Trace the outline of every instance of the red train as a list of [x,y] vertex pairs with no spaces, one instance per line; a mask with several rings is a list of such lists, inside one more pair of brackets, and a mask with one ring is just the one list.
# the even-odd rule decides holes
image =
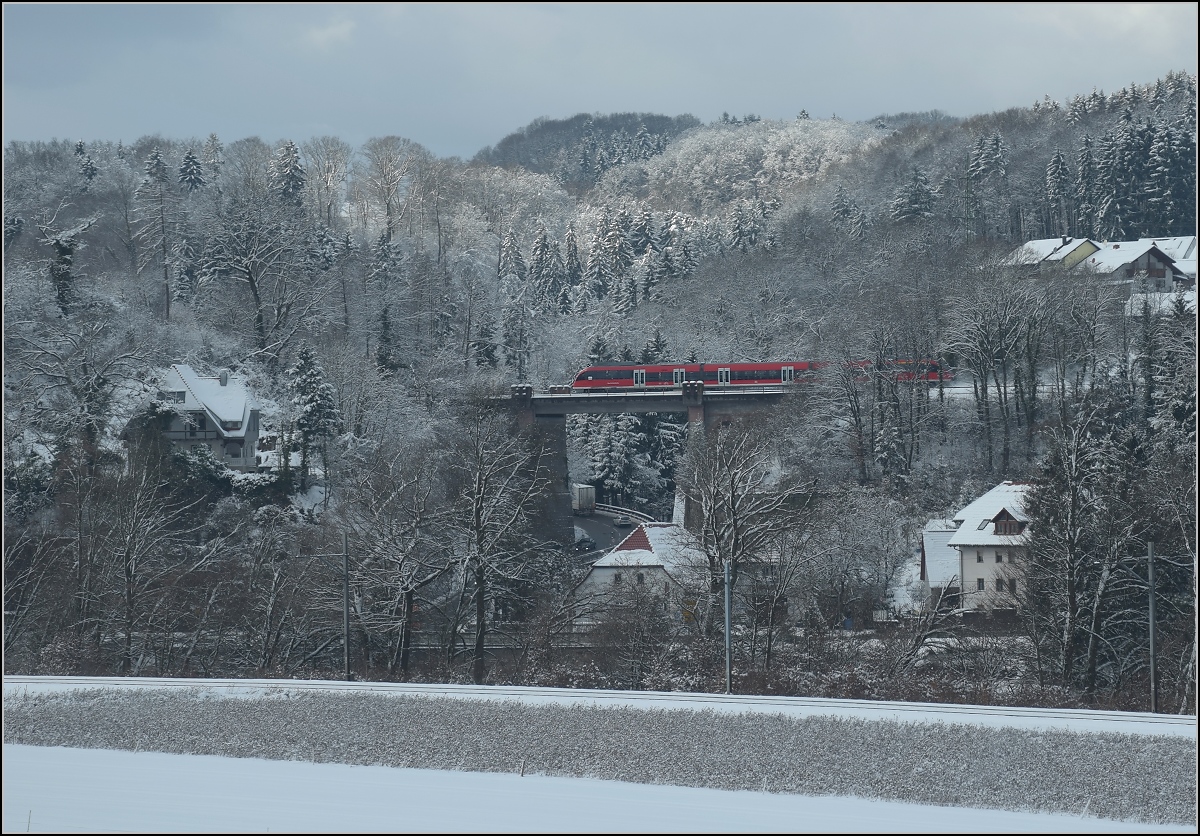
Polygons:
[[[829,361],[784,361],[767,363],[631,364],[593,366],[580,370],[570,386],[574,390],[621,388],[681,387],[685,382],[700,381],[707,387],[780,385],[815,382],[821,370],[829,365]],[[931,383],[952,380],[952,373],[934,360],[891,360],[886,362],[887,369],[896,371],[897,380],[905,381],[924,380]],[[862,370],[860,380],[867,380],[867,370],[874,365],[872,361],[855,361],[849,365]]]

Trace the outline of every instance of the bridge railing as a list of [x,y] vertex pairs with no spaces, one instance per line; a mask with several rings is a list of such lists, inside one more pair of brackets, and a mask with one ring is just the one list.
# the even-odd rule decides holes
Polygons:
[[653,516],[635,510],[613,505],[601,503],[596,503],[596,511],[613,516],[620,515],[624,515],[640,522],[658,522]]

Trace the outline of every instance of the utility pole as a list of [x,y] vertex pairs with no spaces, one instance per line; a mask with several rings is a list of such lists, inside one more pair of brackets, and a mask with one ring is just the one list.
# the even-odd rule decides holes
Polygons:
[[1150,713],[1158,713],[1158,696],[1156,662],[1156,606],[1154,550],[1154,541],[1148,541],[1148,587],[1149,655],[1150,691]]
[[349,585],[348,562],[348,534],[344,529],[342,533],[343,583],[343,640],[344,672],[346,681],[352,681],[350,666],[349,621]]
[[726,693],[731,694],[732,655],[731,650],[731,605],[730,562],[728,558],[724,563],[724,631],[725,655]]

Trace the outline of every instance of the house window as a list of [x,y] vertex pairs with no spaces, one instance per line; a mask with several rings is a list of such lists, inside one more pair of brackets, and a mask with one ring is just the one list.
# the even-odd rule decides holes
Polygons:
[[622,573],[616,573],[613,577],[614,584],[618,584],[622,582]]
[[996,592],[1004,592],[1006,584],[1005,585],[1005,580],[1001,578],[996,578]]
[[985,586],[985,579],[981,578],[977,578],[977,591],[984,591],[986,587]]
[[237,443],[226,444],[225,452],[227,456],[231,458],[242,458],[242,445]]
[[977,563],[982,563],[984,560],[983,555],[981,551],[977,551]]
[[1015,595],[1017,592],[1017,579],[1009,579],[1009,590],[1011,594]]
[[194,437],[200,433],[204,433],[207,428],[206,416],[202,413],[194,413],[192,416],[192,421],[189,426],[188,435]]
[[996,557],[996,563],[1002,563],[1004,558],[1003,553],[997,552]]
[[644,574],[639,571],[636,575],[636,582],[639,586],[644,584]]

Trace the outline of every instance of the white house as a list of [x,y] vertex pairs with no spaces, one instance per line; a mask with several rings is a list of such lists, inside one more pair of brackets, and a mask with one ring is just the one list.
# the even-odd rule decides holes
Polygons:
[[232,469],[243,471],[254,471],[257,439],[259,435],[259,408],[243,379],[223,371],[216,377],[200,377],[189,365],[175,364],[170,367],[157,397],[175,412],[165,430],[166,437],[175,444],[192,448],[207,447],[216,459]]
[[704,553],[696,547],[691,537],[681,526],[662,522],[647,522],[639,525],[620,543],[594,564],[575,590],[576,599],[588,598],[600,603],[635,592],[660,601],[664,611],[677,613],[680,618],[684,617],[683,609],[684,590],[706,571],[707,562]]
[[958,551],[964,606],[987,609],[1014,606],[1022,578],[1022,566],[1027,558],[1030,533],[1028,525],[1029,519],[1024,510],[1024,502],[1030,485],[1006,481],[995,487],[959,511],[954,517],[955,530],[947,544]]
[[1024,502],[1030,485],[1006,480],[957,512],[952,519],[930,520],[924,528],[919,550],[920,572],[931,602],[937,602],[944,595],[963,595],[958,605],[973,609],[1007,609],[1015,607],[1022,582],[1023,564],[1027,557],[1030,532]]

